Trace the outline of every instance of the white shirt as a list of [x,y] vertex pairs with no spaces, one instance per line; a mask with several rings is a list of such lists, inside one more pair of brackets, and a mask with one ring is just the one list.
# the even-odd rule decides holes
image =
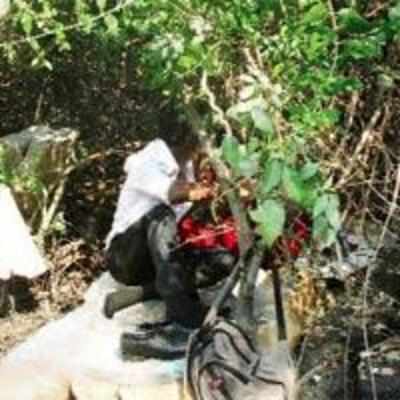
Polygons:
[[[124,232],[134,223],[156,206],[160,204],[165,204],[170,205],[168,193],[172,183],[176,180],[180,170],[178,165],[168,146],[160,139],[156,139],[151,142],[140,151],[128,157],[125,163],[124,167],[127,177],[121,190],[111,230],[106,239],[106,249],[116,235]],[[187,202],[172,207],[175,212],[178,221],[189,209],[193,203]],[[189,162],[185,168],[186,181],[194,181],[193,162]]]

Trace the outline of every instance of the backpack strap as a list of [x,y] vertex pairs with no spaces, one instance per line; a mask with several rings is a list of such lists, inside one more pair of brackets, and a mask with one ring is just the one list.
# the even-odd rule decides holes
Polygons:
[[204,320],[202,328],[205,326],[209,326],[214,324],[216,322],[219,310],[223,305],[232,291],[239,279],[242,269],[244,269],[244,262],[243,258],[240,258],[218,294],[216,298],[212,304]]

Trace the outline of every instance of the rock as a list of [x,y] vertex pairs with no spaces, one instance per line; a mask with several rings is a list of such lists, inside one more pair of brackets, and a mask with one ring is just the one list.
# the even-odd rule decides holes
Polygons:
[[[122,359],[119,346],[121,333],[134,330],[137,324],[147,321],[157,321],[165,318],[165,307],[161,301],[150,301],[132,306],[120,312],[111,320],[105,318],[102,312],[105,295],[121,286],[111,278],[110,273],[104,273],[87,291],[84,304],[59,320],[51,322],[14,350],[9,352],[2,363],[10,368],[34,362],[40,362],[63,371],[71,383],[71,390],[76,400],[153,400],[161,395],[167,400],[185,400],[190,398],[184,392],[182,381],[185,364],[185,360],[166,361],[153,359],[139,360],[135,359],[127,361]],[[256,292],[257,315],[260,323],[259,330],[260,343],[264,349],[268,349],[276,341],[274,311],[269,279],[259,285]],[[15,400],[33,400],[28,397]]]
[[1,400],[72,400],[69,383],[61,373],[50,369],[52,368],[48,365],[42,365],[38,363],[26,363],[26,364],[9,368],[0,366],[0,376]]
[[173,400],[182,400],[189,399],[189,397],[184,395],[183,384],[181,380],[177,380],[169,383],[163,383],[157,384],[153,383],[149,384],[129,385],[121,387],[119,394],[121,400],[152,400],[157,399],[161,394],[164,399]]
[[65,170],[68,166],[73,152],[73,148],[79,136],[77,131],[66,128],[55,130],[48,127],[33,127],[33,133],[32,140],[28,148],[23,162],[19,167],[21,171],[30,170],[34,170],[41,182],[48,187],[54,185],[64,174]]
[[87,377],[81,377],[72,381],[71,385],[72,389],[72,393],[75,400],[119,400],[118,394],[119,386],[115,384],[106,381],[94,379]]
[[45,126],[34,126],[20,132],[2,137],[0,141],[2,163],[10,179],[15,198],[25,218],[29,220],[51,202],[53,193],[65,176],[66,171],[71,162],[75,144],[79,136],[77,131],[67,128],[55,130]]
[[7,280],[13,275],[22,276],[28,278],[33,278],[45,272],[48,268],[46,261],[41,255],[34,242],[10,191],[6,186],[0,184],[0,216],[2,235],[3,239],[0,242],[0,279]]

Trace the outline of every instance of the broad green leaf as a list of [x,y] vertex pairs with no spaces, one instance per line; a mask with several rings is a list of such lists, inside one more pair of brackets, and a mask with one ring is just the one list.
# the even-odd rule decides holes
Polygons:
[[314,183],[313,185],[310,180],[309,182],[304,182],[304,192],[301,206],[308,212],[312,212],[313,210],[314,205],[318,196],[318,188],[317,188]]
[[389,18],[392,20],[396,20],[400,19],[400,1],[398,1],[396,5],[393,7],[389,9]]
[[293,201],[299,205],[303,206],[305,197],[305,187],[304,183],[296,171],[289,167],[285,167],[283,173],[283,182],[284,188],[288,198]]
[[190,70],[194,68],[198,62],[198,60],[194,57],[191,55],[184,55],[180,57],[178,63],[179,66],[186,70]]
[[320,248],[322,249],[326,248],[330,246],[335,242],[336,238],[336,231],[330,226],[328,221],[324,215],[322,215],[313,220],[313,226],[312,235],[314,240],[318,243]]
[[239,103],[229,108],[226,113],[228,117],[235,119],[239,119],[241,114],[250,112],[251,108],[247,103],[248,102],[239,102]]
[[271,116],[263,108],[256,106],[258,107],[254,107],[251,111],[251,116],[253,121],[256,128],[267,134],[273,134],[274,130],[273,122]]
[[318,217],[326,212],[326,210],[329,206],[329,196],[325,194],[322,194],[316,201],[313,211],[313,218],[314,220]]
[[23,31],[28,35],[30,35],[32,31],[33,25],[33,19],[32,15],[27,12],[24,12],[21,18],[21,23]]
[[325,211],[326,216],[331,226],[335,231],[339,230],[339,229],[341,225],[341,221],[339,209],[339,200],[337,195],[331,194],[330,196],[329,194],[329,199],[328,206]]
[[338,16],[338,21],[340,27],[346,30],[346,32],[353,33],[364,33],[369,32],[371,28],[371,24],[363,17],[353,8],[344,8],[339,11]]
[[111,35],[115,35],[118,33],[119,27],[119,23],[117,18],[113,15],[109,14],[104,19],[104,21],[107,27],[108,31]]
[[303,180],[307,180],[312,178],[317,174],[319,170],[319,166],[318,163],[308,162],[301,168],[300,175]]
[[239,169],[240,175],[249,178],[255,175],[258,171],[259,167],[258,160],[258,156],[248,157],[247,155],[246,157],[242,157],[242,158],[239,162]]
[[94,23],[93,18],[88,14],[84,13],[80,13],[78,14],[79,18],[79,22],[82,26],[82,30],[86,33],[91,33]]
[[329,12],[327,6],[323,4],[320,3],[313,6],[305,13],[302,21],[305,25],[309,25],[320,24],[323,20],[329,16]]
[[381,53],[381,48],[378,42],[373,38],[366,38],[362,39],[351,39],[344,42],[343,51],[343,55],[356,60],[370,59],[379,56]]
[[262,180],[261,187],[262,192],[266,194],[270,192],[279,185],[281,181],[283,168],[283,164],[281,160],[277,159],[269,159],[265,166],[264,175]]
[[258,107],[262,108],[266,108],[267,104],[265,100],[261,97],[258,97],[253,99],[245,101],[240,102],[237,104],[229,108],[226,113],[228,117],[235,119],[239,119],[242,113],[243,114],[250,113],[254,108]]
[[239,166],[241,158],[240,147],[239,141],[233,136],[225,136],[222,145],[222,153],[223,157],[230,165],[236,172],[239,171]]
[[285,210],[283,205],[281,202],[274,200],[267,200],[260,205],[255,211],[250,212],[251,217],[258,225],[258,231],[267,245],[271,248],[278,237],[282,235],[284,227],[286,216]]
[[49,60],[45,59],[44,61],[43,59],[43,66],[49,70],[49,71],[53,71],[53,65]]
[[340,201],[338,195],[336,194],[329,194],[329,199],[330,207],[335,207],[333,208],[339,209],[340,205]]

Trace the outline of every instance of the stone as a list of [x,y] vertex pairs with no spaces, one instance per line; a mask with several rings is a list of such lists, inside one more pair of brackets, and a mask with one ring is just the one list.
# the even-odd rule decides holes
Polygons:
[[184,395],[183,384],[181,380],[177,380],[166,383],[160,383],[158,384],[154,383],[122,386],[119,392],[119,398],[122,400],[152,400],[157,399],[161,394],[164,399],[173,400],[182,400],[189,399],[189,397]]
[[[136,359],[126,361],[122,359],[119,346],[121,333],[134,330],[137,324],[147,321],[157,321],[165,318],[165,305],[159,301],[150,301],[130,307],[121,311],[112,319],[106,319],[102,312],[105,294],[122,287],[106,272],[87,291],[84,304],[59,320],[49,323],[30,338],[6,355],[3,362],[10,369],[27,363],[38,362],[55,367],[59,370],[65,371],[65,375],[71,383],[71,390],[74,400],[153,400],[161,395],[167,400],[188,400],[189,396],[184,391],[183,378],[186,360],[165,361],[153,359],[140,360]],[[274,329],[274,309],[270,281],[266,277],[256,290],[256,306],[259,323],[259,334],[260,346],[272,352],[271,344],[277,341]],[[278,391],[273,398],[271,393],[264,394],[263,400],[271,399],[278,400],[282,393]],[[21,396],[18,400],[36,400],[38,399]],[[287,378],[291,383],[294,376],[287,374]],[[3,399],[0,394],[0,400],[15,400],[11,397]],[[44,375],[47,376],[48,372],[44,367]],[[277,358],[281,353],[273,353]]]
[[119,386],[110,382],[83,376],[72,381],[71,388],[72,386],[72,392],[74,399],[79,400],[119,400],[118,394]]
[[77,131],[67,128],[55,130],[48,127],[35,127],[34,134],[25,156],[24,161],[19,167],[22,170],[34,170],[41,181],[47,187],[55,184],[64,174],[71,160],[70,159],[72,155],[74,146],[79,136]]
[[40,215],[42,208],[49,205],[55,190],[63,180],[73,157],[74,148],[79,136],[78,132],[69,128],[55,129],[45,126],[33,126],[20,132],[4,136],[0,139],[1,161],[8,174],[13,178],[10,183],[17,203],[25,219],[33,223],[36,215]]
[[69,383],[62,373],[53,370],[47,365],[43,365],[39,363],[26,363],[22,365],[10,367],[4,366],[0,366],[0,377],[1,399],[6,400],[72,400]]
[[0,279],[4,280],[8,280],[11,276],[16,275],[28,278],[33,278],[38,276],[47,271],[48,266],[44,258],[43,258],[34,242],[12,195],[10,190],[4,185],[0,185],[0,217],[2,234],[1,235],[3,239],[0,242]]

